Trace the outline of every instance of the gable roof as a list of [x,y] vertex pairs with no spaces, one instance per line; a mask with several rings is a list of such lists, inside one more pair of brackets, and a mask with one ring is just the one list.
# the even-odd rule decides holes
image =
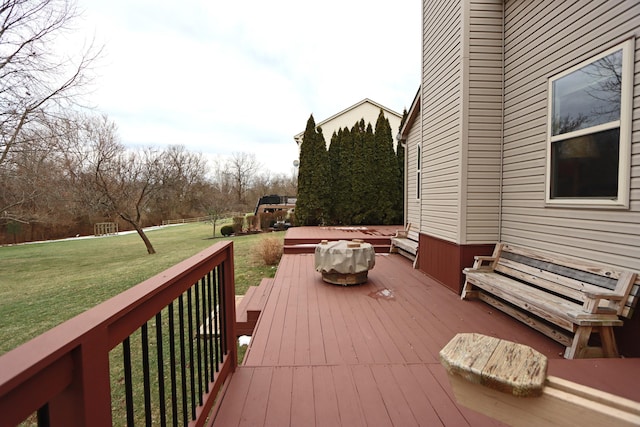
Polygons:
[[412,103],[406,120],[399,132],[399,141],[406,141],[409,132],[413,124],[420,114],[421,108],[421,87],[420,85]]
[[[376,108],[376,111],[382,110],[386,117],[390,119],[394,117],[398,120],[401,120],[402,115],[380,104],[375,102],[368,98],[366,98],[361,101],[347,108],[316,124],[316,126],[321,128],[328,123],[334,122],[339,123],[340,116],[346,116],[350,113],[368,104],[369,104]],[[302,142],[304,131],[294,135],[294,139],[298,145]],[[350,123],[341,124],[338,128],[342,128],[346,126],[350,127],[354,125],[356,121],[363,117],[361,117]],[[331,134],[325,134],[325,138],[331,138]],[[330,132],[333,133],[333,128]],[[376,117],[377,119],[377,112]]]

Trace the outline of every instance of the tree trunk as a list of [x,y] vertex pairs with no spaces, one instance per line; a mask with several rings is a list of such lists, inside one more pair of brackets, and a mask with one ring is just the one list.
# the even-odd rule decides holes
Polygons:
[[156,252],[153,246],[141,227],[135,226],[138,233],[144,242],[147,249],[148,254],[155,254]]
[[119,214],[123,219],[132,225],[145,244],[148,254],[155,254],[156,252],[152,244],[142,229],[137,222],[130,219],[127,215]]

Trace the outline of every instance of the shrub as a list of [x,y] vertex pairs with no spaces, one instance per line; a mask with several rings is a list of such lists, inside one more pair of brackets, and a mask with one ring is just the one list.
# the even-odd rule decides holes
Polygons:
[[247,215],[246,219],[248,230],[251,231],[257,230],[259,229],[258,225],[257,218],[255,215],[251,214]]
[[239,234],[243,231],[244,227],[244,223],[245,219],[244,216],[235,216],[237,217],[233,217],[233,223],[232,227],[235,234]]
[[271,226],[274,221],[274,217],[272,213],[268,212],[264,212],[259,214],[260,222],[260,226],[262,230],[266,230]]
[[266,265],[277,265],[283,253],[283,244],[281,239],[270,237],[261,240],[257,245],[255,252],[256,256]]
[[234,229],[233,226],[230,225],[226,225],[222,227],[220,231],[222,235],[227,237],[233,234],[234,233]]

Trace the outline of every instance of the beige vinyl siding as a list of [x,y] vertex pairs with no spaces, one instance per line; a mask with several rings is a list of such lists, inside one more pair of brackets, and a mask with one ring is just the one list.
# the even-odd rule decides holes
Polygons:
[[466,18],[467,35],[465,39],[467,45],[465,49],[468,55],[465,72],[467,77],[465,94],[466,112],[463,119],[463,126],[466,126],[466,169],[462,201],[464,216],[462,222],[464,233],[461,243],[495,243],[499,238],[499,210],[502,115],[502,92],[503,66],[502,62],[503,4],[502,0],[479,0],[466,2]]
[[420,225],[420,200],[416,198],[417,192],[417,164],[418,146],[420,143],[420,122],[418,118],[413,124],[409,131],[406,144],[407,164],[407,191],[406,195],[407,205],[407,214],[406,221],[412,224],[411,231],[411,236],[417,240],[417,235]]
[[[527,2],[508,0],[505,6],[505,71],[503,181],[501,238],[505,241],[557,253],[570,255],[640,271],[640,4],[636,1],[559,2],[550,0]],[[547,82],[549,78],[595,55],[632,37],[636,38],[631,160],[630,209],[564,208],[545,205],[546,166]]]
[[422,165],[421,232],[442,239],[458,243],[460,234],[460,213],[459,196],[461,187],[460,178],[461,152],[461,92],[462,76],[461,72],[462,48],[462,9],[459,3],[434,0],[423,0],[423,75],[421,100],[422,104],[421,124],[422,128]]

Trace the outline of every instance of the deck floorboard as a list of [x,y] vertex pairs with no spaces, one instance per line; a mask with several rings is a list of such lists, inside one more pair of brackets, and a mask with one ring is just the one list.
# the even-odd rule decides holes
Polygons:
[[371,425],[408,426],[412,425],[445,426],[499,426],[499,422],[459,406],[454,399],[446,374],[438,359],[439,350],[459,332],[476,332],[529,345],[548,357],[551,374],[640,401],[637,379],[640,375],[640,359],[569,361],[562,359],[563,346],[508,316],[479,301],[463,301],[448,289],[412,267],[411,262],[399,255],[378,254],[366,284],[343,287],[325,283],[313,267],[314,254],[287,254],[282,257],[269,297],[259,319],[243,365],[239,366],[227,389],[213,425],[228,426],[269,425],[274,426],[360,426]]

